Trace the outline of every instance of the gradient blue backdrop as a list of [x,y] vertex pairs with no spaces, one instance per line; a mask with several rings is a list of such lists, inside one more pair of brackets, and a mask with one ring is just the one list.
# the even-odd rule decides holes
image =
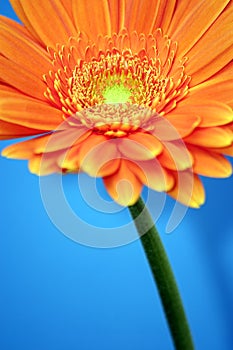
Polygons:
[[[139,241],[114,249],[97,249],[85,247],[73,242],[60,233],[50,221],[43,206],[40,195],[38,178],[28,172],[26,162],[9,160],[0,157],[1,217],[0,253],[0,350],[71,350],[75,349],[86,350],[148,350],[152,349],[171,350],[172,346],[158,296]],[[207,195],[206,204],[199,210],[189,210],[183,221],[172,235],[163,234],[173,201],[168,199],[162,215],[157,225],[173,266],[198,350],[232,350],[233,346],[233,233],[232,214],[233,178],[222,180],[204,179]],[[0,9],[1,14],[16,18],[7,1],[1,0]],[[79,203],[80,198],[74,198],[72,191],[73,176],[69,176],[65,180],[71,201]],[[10,142],[0,142],[1,149]],[[115,225],[113,216],[111,224]]]

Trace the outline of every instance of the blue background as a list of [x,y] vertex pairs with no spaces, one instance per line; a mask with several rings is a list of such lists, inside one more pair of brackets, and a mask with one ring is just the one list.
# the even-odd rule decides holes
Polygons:
[[[141,246],[139,241],[118,248],[108,249],[95,249],[80,245],[68,239],[57,230],[50,221],[41,201],[38,178],[28,172],[26,162],[0,158],[1,227],[0,244],[0,348],[4,350],[71,350],[75,349],[86,350],[100,349],[105,350],[148,350],[152,349],[167,350],[172,349],[172,345],[157,293]],[[173,201],[168,199],[164,210],[157,224],[174,270],[192,330],[197,350],[232,350],[233,346],[232,326],[233,322],[233,233],[232,214],[233,178],[221,180],[204,179],[207,196],[206,204],[199,210],[189,209],[184,219],[175,232],[169,235],[163,234]],[[16,18],[7,1],[1,1],[0,13]],[[68,176],[65,181],[72,183],[72,176]],[[10,142],[1,142],[1,149]],[[80,198],[72,198],[78,202]]]

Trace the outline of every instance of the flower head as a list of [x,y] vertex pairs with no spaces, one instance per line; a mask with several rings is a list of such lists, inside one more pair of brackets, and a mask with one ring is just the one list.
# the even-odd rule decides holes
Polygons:
[[226,177],[231,175],[231,165],[223,155],[233,155],[233,100],[232,96],[233,42],[233,0],[188,1],[170,0],[165,1],[115,0],[39,0],[10,0],[24,26],[2,17],[0,22],[1,32],[0,107],[0,138],[4,139],[31,136],[36,137],[7,147],[2,154],[10,158],[28,159],[30,172],[42,175],[58,172],[85,172],[92,176],[101,176],[110,195],[121,205],[131,205],[137,200],[144,184],[158,191],[165,191],[185,205],[199,207],[204,201],[204,191],[199,175],[214,177]]

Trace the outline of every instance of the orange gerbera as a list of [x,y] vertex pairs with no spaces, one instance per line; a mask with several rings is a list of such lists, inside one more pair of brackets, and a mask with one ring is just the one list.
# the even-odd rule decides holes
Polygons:
[[[0,138],[5,139],[38,135],[34,138],[9,146],[3,151],[3,155],[12,158],[29,159],[29,168],[32,173],[43,175],[55,172],[76,172],[83,171],[93,176],[102,176],[108,193],[121,205],[132,205],[138,198],[144,184],[158,191],[165,191],[186,205],[198,208],[204,201],[204,190],[198,175],[214,177],[226,177],[231,175],[231,165],[224,155],[233,155],[233,82],[232,75],[233,61],[233,0],[186,0],[88,0],[11,0],[11,4],[24,25],[20,25],[4,17],[0,19],[1,30],[0,35],[1,48],[0,65]],[[182,187],[178,179],[182,177]]]

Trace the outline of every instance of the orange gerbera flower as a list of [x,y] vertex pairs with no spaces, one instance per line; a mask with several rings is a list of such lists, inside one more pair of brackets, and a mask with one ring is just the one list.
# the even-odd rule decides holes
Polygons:
[[204,201],[204,190],[198,175],[214,177],[226,177],[231,175],[231,165],[223,155],[233,155],[233,82],[232,75],[233,61],[233,0],[186,0],[126,0],[10,0],[24,26],[1,16],[0,23],[1,28],[0,37],[1,46],[0,67],[0,138],[5,139],[37,135],[29,140],[9,146],[3,151],[3,155],[11,158],[28,159],[30,172],[42,175],[58,171],[67,172],[83,171],[93,176],[101,176],[110,195],[122,205],[131,205],[137,200],[144,184],[158,191],[165,191],[186,205],[198,208]]

